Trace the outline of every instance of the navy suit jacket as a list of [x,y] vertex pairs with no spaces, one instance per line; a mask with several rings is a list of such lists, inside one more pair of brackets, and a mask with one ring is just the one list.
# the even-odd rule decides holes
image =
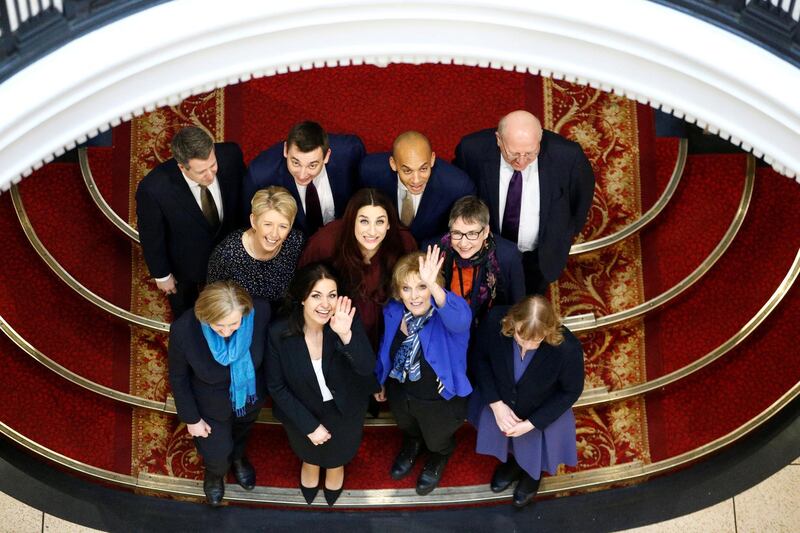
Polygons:
[[[291,193],[298,205],[298,210],[293,227],[300,229],[308,237],[305,214],[296,184],[288,169],[286,159],[283,154],[284,142],[279,142],[259,154],[251,163],[244,179],[242,199],[244,212],[249,214],[251,210],[250,203],[254,194],[260,189],[272,186],[282,186]],[[359,137],[352,135],[329,134],[329,140],[331,155],[326,167],[327,174],[334,200],[335,218],[341,218],[350,198],[357,188],[359,165],[365,154],[364,144]]]
[[[201,329],[201,324],[195,316],[193,308],[183,313],[171,326],[168,347],[169,375],[179,419],[188,424],[196,423],[202,418],[224,421],[232,417],[234,413],[229,391],[230,385],[230,368],[219,364],[213,357]],[[246,405],[246,411],[250,412],[261,407],[266,397],[266,377],[264,367],[267,343],[267,330],[270,318],[270,308],[268,302],[254,299],[254,326],[250,352],[256,377],[256,391],[258,399],[255,404]]]
[[520,378],[519,382],[514,382],[514,339],[501,334],[501,321],[508,311],[510,306],[499,306],[491,309],[479,328],[470,357],[470,365],[474,369],[477,383],[476,387],[482,406],[501,400],[522,420],[530,420],[534,426],[542,430],[559,417],[577,401],[583,391],[584,381],[583,348],[579,340],[566,328],[562,328],[564,339],[562,344],[555,346],[542,342],[533,359]]
[[147,174],[139,184],[136,194],[136,206],[140,241],[148,268],[152,277],[161,279],[171,273],[178,281],[205,283],[208,260],[213,249],[227,234],[239,227],[243,221],[240,210],[241,183],[245,170],[241,149],[234,143],[217,143],[214,148],[218,164],[217,179],[220,185],[223,207],[223,219],[218,230],[213,230],[204,216],[174,159],[164,162]]
[[[582,230],[593,199],[595,178],[590,164],[580,145],[552,132],[544,130],[538,160],[540,195],[540,220],[537,250],[539,267],[547,283],[557,280],[566,265],[570,248],[574,238]],[[499,205],[506,200],[499,198],[499,173],[501,156],[493,128],[466,135],[456,147],[455,165],[467,172],[477,185],[479,196],[489,205],[491,226],[495,234],[500,234]]]
[[[475,186],[467,174],[447,162],[437,159],[432,170],[414,219],[409,229],[418,243],[441,235],[448,230],[449,212],[455,201],[465,196],[474,195],[476,191]],[[389,162],[390,152],[367,155],[362,162],[360,172],[361,186],[379,189],[389,197],[393,204],[397,209],[398,181],[397,173],[391,169]]]

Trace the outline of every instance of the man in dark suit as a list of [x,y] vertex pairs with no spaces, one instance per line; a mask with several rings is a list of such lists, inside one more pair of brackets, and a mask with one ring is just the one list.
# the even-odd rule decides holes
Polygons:
[[291,193],[298,205],[294,226],[310,237],[318,228],[343,215],[346,205],[357,186],[358,167],[365,154],[363,142],[356,135],[328,135],[318,123],[306,120],[292,127],[285,142],[279,143],[260,153],[251,163],[244,180],[243,201],[247,212],[250,208],[250,201],[257,190],[275,185],[284,187]]
[[447,232],[450,207],[460,198],[475,194],[475,185],[466,174],[449,163],[437,160],[427,136],[415,131],[409,131],[399,135],[394,141],[392,153],[369,154],[360,165],[361,187],[377,188],[386,194],[398,208],[400,221],[409,228],[417,242],[423,242]]
[[590,164],[580,145],[549,131],[544,131],[538,119],[527,111],[517,110],[500,119],[497,130],[487,129],[465,136],[456,148],[455,164],[468,173],[477,185],[479,195],[489,205],[492,231],[515,243],[522,252],[527,292],[531,294],[543,294],[549,284],[558,278],[566,265],[571,244],[583,227],[593,198],[595,178]]
[[159,165],[146,175],[137,187],[136,198],[139,236],[146,263],[159,288],[167,295],[175,319],[194,305],[201,284],[205,283],[208,259],[214,247],[231,231],[241,225],[240,198],[242,176],[245,170],[241,149],[234,143],[214,143],[212,138],[201,128],[190,126],[179,131],[171,141],[173,158]]

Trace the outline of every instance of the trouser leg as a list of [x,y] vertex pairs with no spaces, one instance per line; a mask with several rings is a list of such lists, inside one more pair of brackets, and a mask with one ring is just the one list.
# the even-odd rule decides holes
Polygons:
[[232,425],[232,438],[233,446],[230,460],[233,461],[240,459],[244,456],[248,437],[260,413],[260,409],[256,409],[242,417],[234,419]]
[[232,432],[233,418],[226,421],[219,421],[211,419],[204,419],[211,427],[211,433],[206,437],[195,437],[194,441],[199,453],[203,458],[206,470],[211,473],[217,476],[225,476],[230,466],[231,457],[234,442]]

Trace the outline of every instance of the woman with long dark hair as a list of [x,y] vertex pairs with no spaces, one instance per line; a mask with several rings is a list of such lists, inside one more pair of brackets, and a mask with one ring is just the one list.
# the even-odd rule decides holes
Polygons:
[[318,231],[309,241],[300,259],[300,266],[319,261],[328,262],[340,273],[343,291],[350,294],[374,349],[379,343],[382,327],[382,307],[389,297],[393,268],[399,257],[416,249],[417,245],[411,233],[399,223],[396,209],[385,195],[377,190],[368,188],[357,191],[349,201],[342,219],[333,221]]
[[303,461],[300,476],[300,489],[308,504],[312,503],[318,491],[321,469],[325,469],[324,494],[328,504],[333,505],[341,493],[344,481],[344,467],[355,455],[361,442],[363,423],[371,391],[377,386],[374,375],[375,355],[350,299],[339,292],[337,279],[329,268],[322,264],[312,264],[298,270],[289,287],[288,317],[273,324],[269,332],[269,351],[267,359],[268,388],[273,401],[274,414],[284,425],[292,450]]

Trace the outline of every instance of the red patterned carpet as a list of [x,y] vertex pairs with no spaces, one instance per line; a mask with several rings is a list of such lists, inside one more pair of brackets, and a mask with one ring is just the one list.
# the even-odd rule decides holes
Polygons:
[[[200,123],[221,139],[239,141],[247,160],[283,137],[291,124],[306,117],[321,121],[330,131],[359,133],[370,151],[387,150],[396,134],[412,126],[430,136],[438,156],[449,160],[461,134],[491,125],[508,110],[524,107],[540,115],[546,126],[581,142],[597,173],[598,189],[583,240],[611,234],[645,212],[664,190],[678,152],[675,139],[656,139],[651,109],[599,91],[518,73],[441,65],[397,65],[384,69],[366,66],[316,70],[256,80],[191,98],[176,107],[162,108],[113,130],[114,148],[94,148],[89,151],[92,171],[103,196],[121,216],[135,225],[131,192],[144,173],[166,157],[169,137],[185,123]],[[800,244],[800,224],[785,205],[800,206],[800,187],[766,169],[760,169],[750,212],[729,251],[697,285],[668,306],[640,320],[580,335],[586,350],[587,388],[604,386],[612,390],[653,379],[693,361],[732,336],[764,302],[784,276]],[[792,317],[800,304],[796,288],[757,334],[717,363],[660,393],[578,410],[580,470],[664,459],[710,442],[752,418],[800,379],[800,365],[792,354]],[[620,311],[660,294],[694,270],[718,243],[734,216],[744,184],[745,158],[739,155],[690,155],[682,182],[667,209],[643,232],[611,247],[573,258],[551,295],[565,315],[592,311],[598,316]],[[42,352],[80,375],[118,390],[162,401],[167,395],[164,335],[130,327],[107,316],[56,279],[26,243],[7,195],[0,199],[0,236],[7,248],[0,271],[0,315]],[[126,408],[68,383],[37,364],[3,337],[0,346],[8,368],[0,380],[3,396],[2,422],[46,446],[92,465],[127,474],[152,473],[197,479],[203,468],[184,429],[173,416]],[[113,303],[148,317],[168,320],[165,302],[148,279],[139,250],[94,209],[75,163],[48,164],[19,187],[29,216],[43,243],[78,281]],[[347,487],[352,489],[413,487],[414,476],[397,483],[384,474],[400,444],[396,428],[367,428],[359,456],[348,468]],[[298,460],[290,453],[281,427],[261,425],[255,430],[250,451],[262,485],[295,487]],[[466,426],[460,433],[461,443],[442,481],[443,487],[486,483],[495,461],[473,453],[474,431]]]

